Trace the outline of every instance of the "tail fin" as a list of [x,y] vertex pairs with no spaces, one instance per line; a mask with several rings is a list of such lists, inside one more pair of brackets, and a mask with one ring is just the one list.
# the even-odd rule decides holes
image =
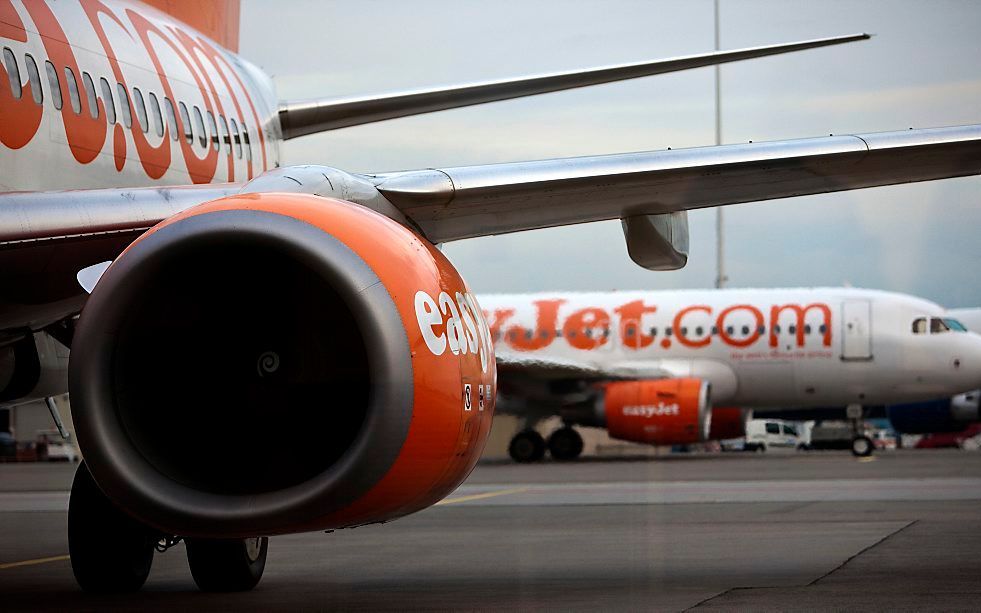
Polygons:
[[240,0],[142,0],[147,4],[174,17],[184,23],[196,29],[227,49],[237,53],[239,44]]

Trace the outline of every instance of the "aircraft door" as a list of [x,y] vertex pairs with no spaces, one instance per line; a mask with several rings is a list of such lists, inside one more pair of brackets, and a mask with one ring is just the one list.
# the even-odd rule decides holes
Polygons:
[[842,360],[871,360],[873,357],[871,345],[872,341],[871,332],[871,302],[864,300],[852,300],[843,302],[842,307]]

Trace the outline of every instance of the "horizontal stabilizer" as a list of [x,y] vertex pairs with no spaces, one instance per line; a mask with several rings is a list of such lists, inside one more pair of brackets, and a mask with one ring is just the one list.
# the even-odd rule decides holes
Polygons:
[[484,82],[451,87],[384,94],[376,96],[339,99],[320,99],[284,102],[279,111],[284,140],[330,130],[408,116],[618,81],[827,46],[868,39],[870,34],[859,34],[687,56],[661,60],[617,65],[591,69],[527,77],[509,80]]

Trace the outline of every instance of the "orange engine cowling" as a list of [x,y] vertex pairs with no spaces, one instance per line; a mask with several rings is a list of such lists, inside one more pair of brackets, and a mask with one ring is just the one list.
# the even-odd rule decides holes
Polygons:
[[746,435],[748,422],[752,419],[752,410],[735,407],[714,407],[710,410],[712,414],[709,440],[720,440],[741,438]]
[[79,443],[94,479],[113,501],[141,520],[169,534],[231,538],[351,526],[395,518],[429,506],[453,490],[469,473],[483,448],[493,416],[496,376],[494,356],[483,313],[456,270],[435,247],[398,223],[359,205],[309,195],[268,193],[234,196],[198,206],[163,222],[139,238],[108,268],[87,302],[75,332],[70,367],[72,410]]
[[606,385],[601,407],[602,417],[609,434],[613,438],[646,444],[683,444],[700,442],[708,439],[712,417],[709,405],[709,383],[703,380],[691,378],[613,382]]

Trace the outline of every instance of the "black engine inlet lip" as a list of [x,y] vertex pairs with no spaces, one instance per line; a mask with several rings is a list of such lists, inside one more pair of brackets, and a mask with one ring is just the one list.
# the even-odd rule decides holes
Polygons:
[[[169,533],[190,536],[249,536],[315,529],[317,520],[352,503],[379,481],[389,471],[406,439],[412,415],[413,377],[408,340],[400,314],[384,284],[361,257],[335,237],[314,226],[294,218],[266,211],[228,210],[195,215],[167,225],[139,239],[107,270],[88,300],[75,333],[69,372],[72,412],[81,450],[97,483],[111,499],[138,518]],[[369,403],[361,431],[347,452],[336,463],[311,480],[273,492],[245,495],[220,495],[186,487],[158,472],[132,445],[120,421],[112,380],[113,353],[127,306],[174,251],[230,240],[246,240],[260,247],[280,250],[313,270],[341,296],[362,331],[372,383]]]

